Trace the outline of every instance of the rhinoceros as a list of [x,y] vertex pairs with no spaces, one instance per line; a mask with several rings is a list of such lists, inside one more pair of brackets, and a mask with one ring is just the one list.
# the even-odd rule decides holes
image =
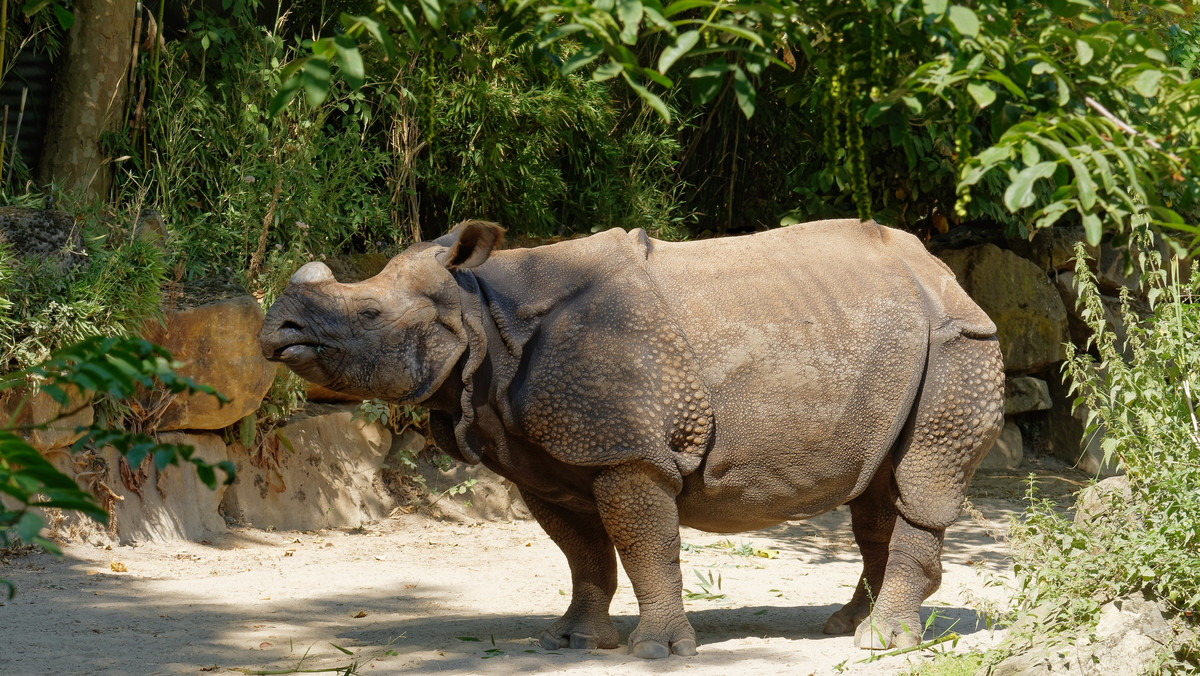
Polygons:
[[530,511],[567,558],[572,576],[571,605],[539,638],[544,648],[616,648],[619,638],[609,615],[620,558],[639,603],[640,621],[628,639],[633,655],[649,658],[696,654],[696,637],[683,609],[679,524],[725,534],[811,517],[847,504],[864,568],[851,600],[826,621],[825,633],[854,633],[856,646],[871,649],[911,646],[921,641],[920,605],[940,585],[943,533],[959,514],[969,480],[1002,428],[1004,374],[994,325],[916,237],[870,222],[835,220],[796,225],[751,235],[686,242],[665,242],[622,229],[529,249],[499,250],[504,230],[488,221],[465,221],[436,241],[412,245],[370,280],[343,284],[319,261],[301,266],[267,314],[261,334],[261,351],[306,379],[343,393],[429,407],[432,433],[441,449],[467,463],[480,463],[516,484]]

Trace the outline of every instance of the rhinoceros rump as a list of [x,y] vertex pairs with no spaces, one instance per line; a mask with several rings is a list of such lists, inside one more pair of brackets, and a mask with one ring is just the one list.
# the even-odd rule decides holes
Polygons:
[[340,285],[320,262],[302,267],[267,315],[261,337],[262,352],[319,385],[355,395],[429,406],[433,432],[441,448],[469,463],[481,463],[517,484],[528,507],[569,560],[574,590],[569,608],[540,638],[546,648],[616,648],[619,639],[609,617],[619,553],[640,605],[640,622],[629,638],[634,654],[645,658],[695,654],[696,636],[683,611],[679,524],[717,532],[737,532],[813,516],[848,502],[865,567],[853,597],[824,626],[825,633],[854,632],[857,646],[875,649],[916,644],[920,639],[919,605],[940,585],[940,553],[945,529],[958,515],[970,477],[1001,429],[1004,376],[993,324],[913,236],[870,223],[828,220],[739,237],[673,244],[618,230],[532,249],[496,250],[504,232],[494,224],[470,220],[434,242],[413,245],[370,281]]

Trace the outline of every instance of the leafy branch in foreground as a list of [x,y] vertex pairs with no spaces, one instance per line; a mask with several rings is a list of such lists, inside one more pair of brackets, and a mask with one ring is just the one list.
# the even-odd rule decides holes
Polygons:
[[[48,427],[54,420],[31,425],[15,426],[21,411],[38,389],[64,409],[59,418],[73,414],[71,392],[102,394],[118,400],[130,399],[142,388],[161,387],[174,394],[208,394],[224,403],[226,398],[211,388],[175,374],[168,351],[141,338],[92,337],[62,349],[38,365],[0,377],[0,391],[18,389],[25,391],[9,420],[0,427],[0,494],[10,499],[0,506],[0,548],[12,544],[12,530],[19,539],[57,554],[61,552],[53,542],[40,535],[45,520],[34,510],[52,508],[82,513],[104,524],[109,516],[92,495],[79,487],[73,479],[61,473],[19,434]],[[234,479],[234,466],[228,461],[211,464],[193,455],[194,449],[187,445],[159,443],[149,436],[106,427],[101,423],[88,427],[73,449],[113,447],[135,467],[151,456],[158,470],[181,461],[193,463],[201,480],[211,488],[216,486],[215,468],[226,473],[226,484]],[[11,598],[15,590],[9,581],[1,580]]]

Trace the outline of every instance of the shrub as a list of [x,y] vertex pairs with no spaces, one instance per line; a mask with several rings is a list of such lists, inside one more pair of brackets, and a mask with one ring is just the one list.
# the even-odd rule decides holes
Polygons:
[[[1130,307],[1129,290],[1122,290],[1122,318],[1127,330],[1126,359],[1105,321],[1098,288],[1081,245],[1077,250],[1076,275],[1079,283],[1081,312],[1095,334],[1090,344],[1096,356],[1067,345],[1069,357],[1064,367],[1078,396],[1075,403],[1088,409],[1090,433],[1101,432],[1105,461],[1117,458],[1125,469],[1131,491],[1128,500],[1117,494],[1108,508],[1077,523],[1067,518],[1048,500],[1034,500],[1024,519],[1012,529],[1019,608],[1036,609],[1050,633],[1072,638],[1079,627],[1095,624],[1101,606],[1112,599],[1143,591],[1181,613],[1200,607],[1200,478],[1200,427],[1196,412],[1200,383],[1200,276],[1193,266],[1190,283],[1183,283],[1177,260],[1165,268],[1143,229],[1137,240],[1143,271],[1144,289],[1153,313],[1142,319]],[[1196,665],[1198,645],[1191,645],[1178,656]]]

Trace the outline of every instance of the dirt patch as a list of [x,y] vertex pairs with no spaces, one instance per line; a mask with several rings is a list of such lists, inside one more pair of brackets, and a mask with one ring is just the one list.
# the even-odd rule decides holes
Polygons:
[[[61,560],[42,554],[13,558],[0,572],[17,585],[17,596],[0,606],[0,621],[14,650],[4,651],[6,674],[234,673],[237,668],[265,670],[334,668],[358,662],[358,673],[495,673],[566,672],[584,674],[683,672],[694,674],[754,673],[759,674],[896,674],[927,658],[913,653],[864,664],[870,654],[853,647],[851,637],[820,634],[825,619],[849,599],[861,567],[845,508],[808,520],[741,535],[719,536],[684,528],[683,576],[692,597],[686,606],[700,642],[700,655],[651,663],[633,658],[627,650],[545,651],[533,639],[567,607],[571,585],[565,558],[533,521],[450,523],[419,514],[399,515],[362,529],[274,532],[240,528],[210,542],[176,542],[107,549],[84,545],[68,545]],[[923,619],[934,615],[927,639],[953,631],[962,635],[957,650],[984,648],[999,640],[980,613],[1002,601],[1012,568],[1006,545],[993,536],[1021,506],[1019,481],[983,475],[972,501],[979,517],[966,514],[947,532],[942,588],[925,604]],[[638,606],[624,573],[611,611],[623,642],[636,625]],[[1018,484],[1001,497],[986,497],[1006,484]]]

